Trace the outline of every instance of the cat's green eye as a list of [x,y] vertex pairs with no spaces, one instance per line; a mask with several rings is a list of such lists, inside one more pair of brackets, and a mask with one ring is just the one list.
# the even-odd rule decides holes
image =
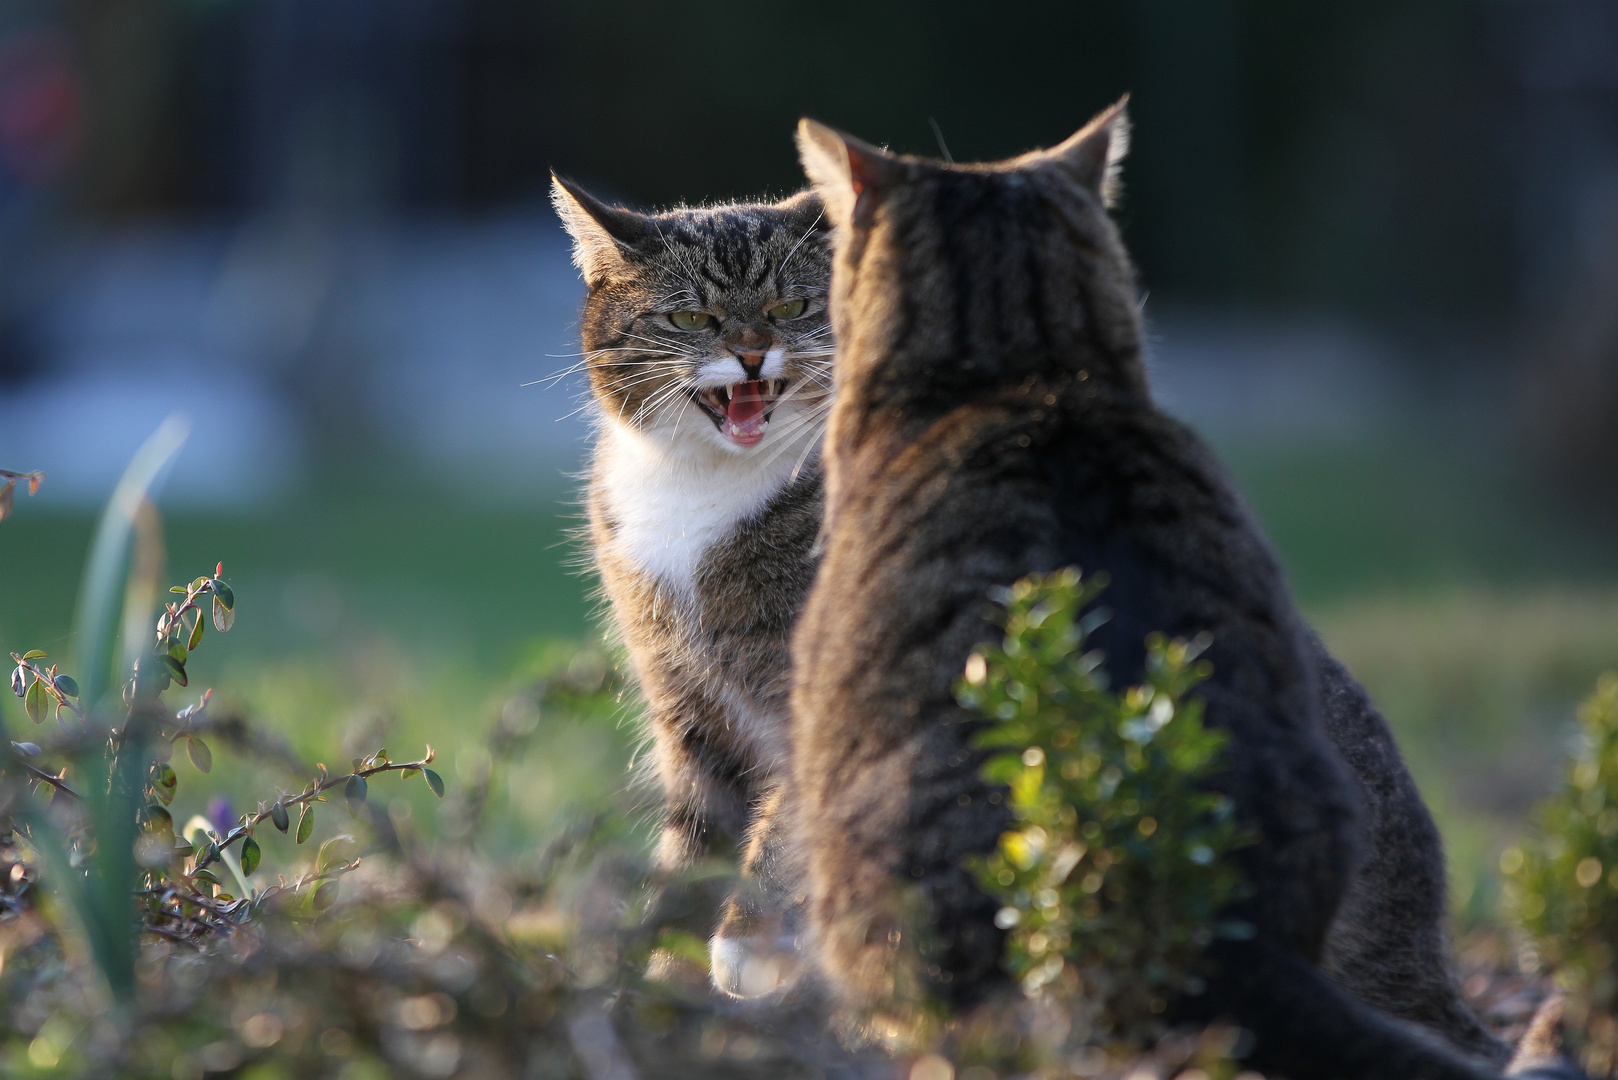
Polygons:
[[705,312],[695,311],[677,311],[669,314],[670,322],[678,329],[689,331],[694,331],[704,329],[710,326],[714,321],[713,316]]
[[802,315],[807,306],[807,300],[799,298],[780,303],[768,309],[765,313],[772,319],[782,321],[794,319]]

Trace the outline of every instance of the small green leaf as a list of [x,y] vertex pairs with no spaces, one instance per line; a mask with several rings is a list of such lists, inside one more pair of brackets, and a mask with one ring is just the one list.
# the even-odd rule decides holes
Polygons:
[[401,771],[401,778],[407,780],[420,773],[421,769],[412,767],[413,768],[407,768]]
[[244,875],[251,875],[256,870],[261,858],[261,850],[260,846],[253,837],[249,836],[243,840],[240,858],[241,867]]
[[187,736],[187,754],[190,760],[199,771],[206,773],[211,772],[212,760],[211,752],[206,744],[199,738]]
[[213,622],[217,630],[221,632],[226,632],[232,627],[234,620],[233,609],[223,604],[219,597],[215,596],[212,606],[212,614]]
[[305,803],[302,807],[296,831],[295,839],[296,843],[301,844],[307,840],[313,831],[314,815],[312,803]]
[[210,870],[206,869],[196,870],[191,876],[195,880],[205,881],[216,886],[220,884],[220,882],[216,875]]
[[30,719],[37,724],[43,722],[47,715],[49,710],[50,699],[42,682],[36,679],[28,687],[25,698],[25,710]]
[[143,811],[146,823],[150,826],[160,828],[166,828],[172,833],[173,822],[170,813],[161,805],[149,805]]
[[201,612],[194,612],[194,624],[190,633],[187,646],[188,650],[193,651],[197,648],[203,639],[205,620]]
[[345,786],[344,796],[353,804],[363,804],[366,800],[369,785],[363,776],[355,775],[350,777]]
[[339,835],[329,839],[322,844],[318,852],[316,861],[317,871],[324,872],[332,866],[345,862],[344,852],[339,850],[339,845],[352,845],[352,837],[345,835]]
[[73,678],[65,674],[58,674],[54,680],[56,688],[62,693],[67,696],[76,698],[80,696],[79,686]]
[[188,648],[183,642],[175,641],[170,643],[168,650],[168,655],[173,659],[177,661],[183,666],[186,661],[188,654]]
[[172,853],[178,858],[183,858],[191,856],[195,853],[194,845],[187,841],[178,839]]
[[331,907],[337,898],[339,887],[337,881],[325,881],[317,888],[311,899],[311,906],[316,911],[321,911]]
[[180,586],[172,586],[169,591],[172,593],[185,594],[189,591],[185,586]]
[[27,661],[44,658],[48,655],[45,651],[39,650],[30,650],[23,655],[23,660]]
[[444,798],[444,784],[440,776],[433,770],[428,768],[423,770],[424,777],[428,785],[437,797]]
[[173,681],[183,687],[188,685],[188,681],[182,661],[177,659],[169,653],[158,654],[157,658],[167,670]]
[[233,592],[229,586],[218,578],[213,578],[212,582],[213,590],[217,599],[228,609],[233,609],[235,604]]
[[273,825],[284,834],[289,830],[289,815],[283,803],[277,802],[270,809],[270,817]]

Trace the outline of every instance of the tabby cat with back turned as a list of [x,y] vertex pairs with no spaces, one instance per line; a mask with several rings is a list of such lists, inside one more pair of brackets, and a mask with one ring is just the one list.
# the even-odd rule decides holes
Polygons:
[[588,289],[581,325],[583,364],[594,400],[596,435],[586,498],[594,565],[647,707],[650,768],[660,786],[664,813],[658,859],[665,870],[677,870],[719,838],[744,843],[743,878],[713,944],[713,979],[722,990],[759,994],[784,980],[795,960],[792,891],[803,877],[778,834],[788,758],[789,637],[811,578],[823,496],[819,451],[830,394],[832,347],[826,307],[829,255],[819,199],[809,192],[776,203],[687,208],[652,214],[613,207],[558,177],[552,193]]
[[[1006,985],[994,902],[978,889],[966,862],[993,849],[1008,820],[1000,791],[981,778],[974,722],[951,692],[974,645],[998,634],[984,614],[988,594],[1028,574],[1071,566],[1111,576],[1105,603],[1114,615],[1091,635],[1120,686],[1140,682],[1148,633],[1211,637],[1212,676],[1199,687],[1207,722],[1230,734],[1223,769],[1214,780],[1258,839],[1235,856],[1253,891],[1231,911],[1254,935],[1211,944],[1209,988],[1172,1006],[1186,1021],[1229,1017],[1254,1034],[1252,1064],[1298,1080],[1478,1080],[1497,1075],[1503,1049],[1482,1034],[1455,994],[1440,950],[1443,888],[1436,836],[1374,711],[1297,615],[1270,547],[1209,450],[1153,404],[1141,358],[1141,316],[1131,266],[1106,207],[1128,130],[1121,103],[1058,147],[995,164],[957,166],[890,154],[807,121],[799,128],[802,157],[835,229],[831,310],[838,340],[837,393],[825,441],[826,513],[822,560],[794,639],[793,766],[808,872],[810,934],[819,969],[836,995],[855,1008],[879,1005],[912,985],[962,1005]],[[1413,988],[1393,986],[1402,921],[1419,959]],[[1451,1037],[1445,1042],[1374,1007],[1382,994]],[[925,905],[925,933],[908,923],[914,893]]]

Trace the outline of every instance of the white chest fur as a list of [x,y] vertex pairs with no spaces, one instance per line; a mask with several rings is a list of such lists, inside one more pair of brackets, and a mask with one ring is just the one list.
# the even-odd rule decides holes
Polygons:
[[737,523],[759,512],[790,480],[800,460],[793,454],[733,454],[704,445],[668,445],[616,424],[605,423],[598,436],[596,476],[601,495],[618,527],[614,542],[618,554],[670,587],[690,595],[694,588],[694,576],[706,549],[732,532]]

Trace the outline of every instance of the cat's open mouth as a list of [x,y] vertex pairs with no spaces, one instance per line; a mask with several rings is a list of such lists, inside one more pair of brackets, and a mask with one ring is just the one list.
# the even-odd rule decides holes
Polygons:
[[723,435],[739,446],[754,446],[762,440],[772,412],[786,386],[785,380],[752,380],[719,387],[713,387],[693,392],[693,399],[710,417]]

